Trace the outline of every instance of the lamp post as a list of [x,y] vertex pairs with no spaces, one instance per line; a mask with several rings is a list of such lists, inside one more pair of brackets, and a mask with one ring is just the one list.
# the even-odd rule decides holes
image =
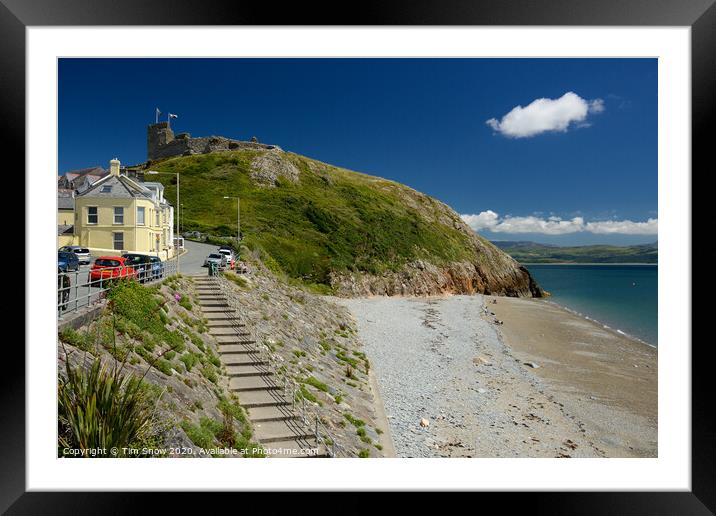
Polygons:
[[[177,239],[179,235],[179,210],[180,206],[179,199],[179,173],[163,172],[159,172],[150,170],[144,173],[146,174],[153,175],[176,175],[176,216],[175,214],[176,222],[177,233],[175,236]],[[178,247],[173,241],[172,244],[175,248],[177,267],[177,275],[180,271],[180,264]]]
[[236,199],[237,201],[237,252],[239,251],[240,241],[240,198],[237,196],[224,196],[224,199]]

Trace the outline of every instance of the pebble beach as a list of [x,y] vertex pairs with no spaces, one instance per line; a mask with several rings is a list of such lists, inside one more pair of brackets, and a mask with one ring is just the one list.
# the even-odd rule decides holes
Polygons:
[[398,457],[653,457],[657,455],[656,404],[657,350],[614,332],[608,332],[596,324],[541,300],[458,295],[420,298],[384,297],[339,300],[356,318],[359,334],[370,360]]

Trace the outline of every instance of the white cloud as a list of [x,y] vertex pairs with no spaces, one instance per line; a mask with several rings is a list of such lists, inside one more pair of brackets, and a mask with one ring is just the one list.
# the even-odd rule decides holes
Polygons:
[[480,214],[469,214],[461,215],[462,219],[471,227],[476,231],[483,229],[488,229],[494,226],[498,220],[498,214],[490,210],[481,212]]
[[619,221],[612,220],[597,222],[591,222],[586,224],[586,230],[592,233],[599,234],[620,234],[643,235],[658,234],[658,219],[650,218],[644,222],[634,222],[629,220]]
[[531,137],[546,132],[566,132],[572,123],[584,127],[588,127],[587,116],[592,113],[600,113],[605,110],[603,99],[586,100],[571,91],[556,99],[541,98],[535,100],[525,107],[517,106],[499,120],[492,118],[485,122],[496,132],[508,137],[517,138]]
[[534,233],[550,235],[560,235],[585,232],[596,234],[653,235],[658,234],[658,219],[650,218],[644,222],[636,222],[629,220],[614,220],[585,222],[583,217],[575,217],[571,219],[565,219],[555,216],[544,218],[533,216],[523,216],[519,217],[511,216],[501,217],[491,209],[477,214],[461,214],[462,219],[475,231],[487,230],[496,233]]
[[489,229],[494,232],[505,233],[537,233],[551,235],[560,235],[574,233],[582,231],[584,227],[584,220],[580,217],[576,217],[570,220],[564,220],[554,217],[545,220],[534,216],[518,217],[508,217],[501,220],[493,227]]

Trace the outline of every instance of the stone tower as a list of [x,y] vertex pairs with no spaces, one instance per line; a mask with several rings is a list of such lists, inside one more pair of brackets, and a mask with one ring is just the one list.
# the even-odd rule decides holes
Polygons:
[[174,134],[168,122],[161,122],[149,125],[147,131],[147,157],[149,161],[161,157],[159,152],[160,148],[168,144],[174,140]]

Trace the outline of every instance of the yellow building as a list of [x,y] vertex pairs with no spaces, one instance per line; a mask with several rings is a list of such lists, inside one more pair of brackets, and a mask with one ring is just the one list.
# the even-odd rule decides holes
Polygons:
[[77,244],[89,248],[93,255],[117,255],[123,252],[135,252],[159,256],[162,260],[174,257],[173,232],[174,217],[173,208],[164,198],[164,189],[162,183],[142,183],[120,174],[120,162],[116,158],[110,161],[110,173],[96,182],[89,188],[75,197],[74,224],[74,233]]

